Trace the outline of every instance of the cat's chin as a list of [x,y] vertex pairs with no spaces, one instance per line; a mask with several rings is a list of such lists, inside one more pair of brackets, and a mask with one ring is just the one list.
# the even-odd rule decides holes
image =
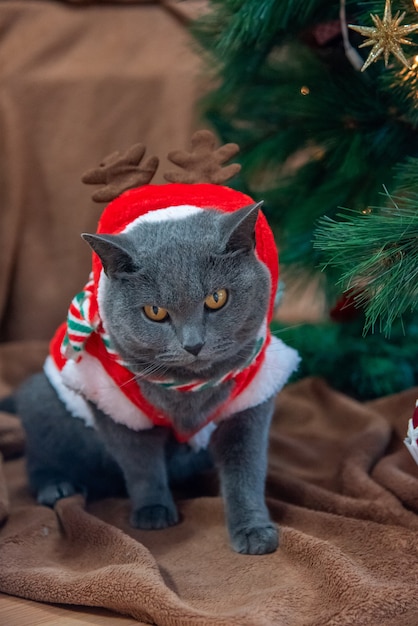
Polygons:
[[185,372],[190,374],[190,377],[196,376],[198,377],[205,378],[206,374],[210,374],[210,371],[213,370],[213,362],[196,360],[192,362],[178,366],[177,369],[181,369]]

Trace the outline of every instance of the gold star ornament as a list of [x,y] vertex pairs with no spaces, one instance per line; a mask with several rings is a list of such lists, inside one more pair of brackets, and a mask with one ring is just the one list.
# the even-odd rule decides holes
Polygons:
[[405,15],[404,11],[401,15],[399,11],[392,17],[391,0],[386,0],[383,19],[376,15],[370,14],[375,26],[369,27],[350,25],[348,27],[366,37],[368,39],[358,47],[361,48],[369,46],[374,46],[361,69],[363,71],[379,58],[378,57],[383,54],[386,68],[388,64],[389,55],[392,54],[407,67],[411,69],[400,45],[415,45],[404,36],[418,29],[418,24],[400,25]]

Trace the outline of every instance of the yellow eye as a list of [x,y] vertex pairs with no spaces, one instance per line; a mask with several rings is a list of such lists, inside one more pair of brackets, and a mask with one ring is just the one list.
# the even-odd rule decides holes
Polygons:
[[153,305],[148,305],[143,307],[143,311],[148,318],[153,321],[160,322],[164,321],[168,316],[168,311],[164,308]]
[[205,301],[205,305],[208,309],[213,310],[217,310],[223,307],[226,303],[228,299],[228,293],[226,289],[219,289],[206,297]]

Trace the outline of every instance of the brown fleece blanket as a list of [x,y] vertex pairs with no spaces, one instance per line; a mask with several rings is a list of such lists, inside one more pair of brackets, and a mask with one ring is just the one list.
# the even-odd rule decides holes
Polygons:
[[[62,500],[54,510],[36,505],[28,490],[24,468],[23,437],[18,418],[0,414],[0,447],[5,458],[0,481],[0,514],[3,524],[0,534],[0,592],[44,602],[106,608],[129,615],[143,623],[161,626],[211,625],[246,626],[288,625],[297,626],[416,626],[418,622],[418,550],[416,538],[418,529],[418,469],[402,442],[418,389],[363,405],[330,389],[320,379],[308,379],[287,387],[279,397],[271,434],[269,473],[267,487],[268,503],[273,517],[280,527],[280,547],[276,553],[264,556],[245,556],[234,553],[229,547],[222,505],[213,476],[209,474],[187,491],[177,495],[182,519],[178,526],[162,531],[138,531],[128,525],[129,505],[127,499],[109,499],[86,505],[81,496]],[[6,353],[0,352],[6,374],[16,358],[24,361],[31,354],[30,369],[42,355],[42,344],[14,346]],[[8,376],[3,388],[13,382]]]

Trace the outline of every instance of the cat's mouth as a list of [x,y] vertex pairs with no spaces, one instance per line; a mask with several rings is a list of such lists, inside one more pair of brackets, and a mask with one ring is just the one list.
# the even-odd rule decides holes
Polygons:
[[155,361],[163,367],[168,369],[175,368],[181,368],[190,369],[194,374],[198,371],[206,369],[224,359],[224,352],[215,355],[213,351],[209,353],[204,350],[195,355],[189,352],[185,351],[174,353],[162,353],[155,356]]
[[190,377],[195,377],[207,370],[213,365],[213,359],[207,359],[202,357],[189,354],[181,358],[154,357],[152,364],[132,358],[124,360],[125,365],[135,374],[140,378],[158,378],[171,377],[174,372],[181,371],[185,373],[190,373]]
[[151,368],[138,363],[126,362],[126,364],[135,375],[138,380],[159,381],[178,379],[185,383],[198,379],[206,380],[211,378],[219,373],[219,369],[230,369],[224,364],[214,364],[213,359],[206,359],[196,356],[190,355],[182,359],[160,362]]
[[189,371],[194,375],[201,373],[210,368],[213,364],[213,357],[209,359],[199,355],[196,356],[189,354],[181,358],[169,361],[162,361],[168,369],[176,368],[174,369],[183,369]]

